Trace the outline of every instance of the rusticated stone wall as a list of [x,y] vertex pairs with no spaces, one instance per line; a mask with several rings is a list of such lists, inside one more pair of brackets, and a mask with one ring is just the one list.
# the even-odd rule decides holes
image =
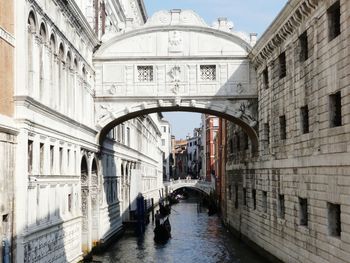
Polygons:
[[[227,212],[226,223],[250,242],[270,253],[283,262],[349,262],[350,254],[350,154],[349,150],[350,134],[350,89],[350,61],[349,57],[350,21],[350,2],[345,0],[313,1],[291,0],[253,49],[251,57],[257,67],[259,98],[259,157],[251,158],[249,149],[243,149],[244,138],[239,128],[235,126],[229,128],[228,144],[232,138],[233,152],[228,152],[226,184]],[[337,16],[337,5],[340,9],[340,33],[333,37],[337,26],[331,21],[333,15]],[[301,36],[307,35],[307,57],[302,57],[303,45]],[[281,66],[284,53],[286,74],[281,74]],[[237,146],[237,135],[240,141]]]

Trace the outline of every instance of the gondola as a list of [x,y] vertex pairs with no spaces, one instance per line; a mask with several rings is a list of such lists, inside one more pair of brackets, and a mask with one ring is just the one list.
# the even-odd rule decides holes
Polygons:
[[166,217],[166,218],[162,223],[158,224],[156,224],[156,226],[154,230],[154,241],[157,243],[164,243],[168,241],[168,240],[171,236],[171,227],[170,222],[168,217]]

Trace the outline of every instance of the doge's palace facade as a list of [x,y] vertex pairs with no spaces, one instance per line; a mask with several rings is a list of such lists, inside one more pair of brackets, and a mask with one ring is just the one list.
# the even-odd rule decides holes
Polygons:
[[[15,26],[16,38],[15,67],[16,73],[14,95],[14,125],[18,131],[15,158],[15,214],[13,255],[15,262],[76,262],[95,245],[105,241],[122,229],[122,218],[128,220],[132,199],[125,200],[122,196],[130,198],[130,191],[145,192],[146,197],[154,197],[161,185],[161,167],[158,163],[162,156],[159,149],[160,133],[156,116],[132,120],[123,124],[123,143],[109,138],[105,140],[102,152],[96,138],[94,110],[94,69],[92,63],[92,55],[95,48],[109,35],[125,29],[125,24],[130,23],[136,26],[145,22],[146,16],[142,1],[84,1],[62,0],[17,0],[15,4]],[[137,186],[130,184],[130,175],[140,173],[140,179],[152,182],[142,189],[142,182]],[[131,132],[139,137],[136,142],[132,141],[126,144]],[[137,144],[152,144],[148,149],[138,148]],[[147,130],[152,136],[143,133]]]

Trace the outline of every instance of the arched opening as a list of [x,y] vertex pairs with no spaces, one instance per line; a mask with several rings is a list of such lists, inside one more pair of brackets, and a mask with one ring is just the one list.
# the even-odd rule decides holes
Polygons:
[[39,70],[40,84],[39,93],[40,100],[43,100],[44,98],[45,75],[46,58],[45,49],[45,44],[47,40],[47,31],[44,23],[41,23],[39,33],[40,38],[39,55],[40,61]]
[[99,197],[98,193],[99,185],[99,181],[97,163],[96,159],[94,158],[92,163],[91,172],[91,209],[92,215],[91,213],[92,223],[92,239],[93,245],[97,244],[97,243],[99,239],[98,231],[99,227]]
[[71,115],[73,110],[72,108],[74,101],[74,93],[73,78],[72,63],[72,59],[71,52],[69,51],[67,52],[66,61],[66,73],[67,71],[66,80],[66,91],[65,98],[68,108],[67,110],[69,115]]
[[36,31],[36,21],[35,16],[33,11],[32,10],[29,14],[27,22],[28,28],[27,42],[28,48],[28,53],[27,51],[28,57],[28,85],[28,95],[32,94],[33,89],[34,75],[34,63],[33,59],[34,55],[34,48],[35,44],[34,42]]
[[[155,107],[138,110],[133,111],[126,114],[124,113],[114,114],[114,112],[107,113],[111,116],[117,116],[113,119],[112,117],[107,118],[106,124],[100,131],[98,135],[98,143],[102,146],[104,139],[111,129],[120,124],[128,120],[141,116],[148,114],[160,112],[170,112],[174,111],[191,112],[195,112],[207,114],[217,116],[232,122],[237,125],[241,127],[242,131],[246,133],[249,139],[249,143],[251,152],[254,157],[258,151],[258,139],[257,122],[250,116],[245,116],[243,112],[238,111],[234,112],[225,111],[221,109],[204,108],[189,106],[175,106],[161,107],[157,106],[159,107]],[[144,107],[144,105],[141,105],[140,108]]]
[[89,228],[89,213],[90,209],[89,199],[90,201],[89,194],[89,186],[88,165],[87,158],[83,155],[81,162],[80,168],[81,172],[81,198],[82,220],[82,231],[81,229],[82,237],[82,251],[85,253],[89,251],[90,246],[89,237],[90,233]]
[[50,105],[54,107],[56,110],[57,106],[55,100],[57,92],[56,84],[55,83],[56,79],[55,75],[56,71],[55,59],[56,51],[56,38],[54,34],[51,34],[50,39],[50,83],[51,91],[53,92],[53,96],[50,96]]
[[60,43],[58,53],[58,64],[59,62],[58,71],[58,104],[60,109],[63,109],[64,101],[65,80],[64,77],[64,68],[65,64],[64,55],[64,47],[62,43]]

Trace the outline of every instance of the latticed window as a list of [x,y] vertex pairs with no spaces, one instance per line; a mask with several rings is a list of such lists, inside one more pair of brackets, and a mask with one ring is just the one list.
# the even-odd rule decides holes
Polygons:
[[211,81],[216,80],[216,66],[214,65],[200,65],[200,68],[201,80],[206,80]]
[[141,82],[149,82],[153,81],[153,66],[137,66],[138,76],[138,81]]

